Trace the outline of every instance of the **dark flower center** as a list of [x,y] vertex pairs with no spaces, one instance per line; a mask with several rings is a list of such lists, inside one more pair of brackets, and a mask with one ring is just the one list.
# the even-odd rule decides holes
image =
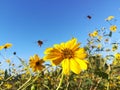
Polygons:
[[64,60],[65,58],[69,58],[69,59],[74,57],[74,55],[73,51],[67,48],[61,51],[63,51],[63,56]]
[[36,63],[36,66],[39,66],[40,64],[40,62],[38,60]]

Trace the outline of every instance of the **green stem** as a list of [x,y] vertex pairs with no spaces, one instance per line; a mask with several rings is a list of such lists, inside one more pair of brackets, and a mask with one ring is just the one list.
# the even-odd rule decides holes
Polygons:
[[64,76],[63,73],[62,74],[59,85],[58,86],[56,90],[60,90],[59,89],[62,83],[63,77]]
[[32,78],[32,74],[29,67],[24,61],[25,60],[20,59],[22,58],[17,57],[20,61],[22,64],[23,65],[25,66],[23,67],[27,67],[27,71],[29,72],[30,76],[28,80],[20,87],[16,90],[21,90],[25,85],[26,87],[26,83],[27,85]]
[[108,81],[107,90],[109,90],[109,83]]
[[17,90],[21,90],[31,79],[31,75],[30,77],[22,86],[17,89]]
[[25,86],[23,89],[27,88],[28,86],[32,84],[38,79],[39,75],[39,73],[34,80],[26,85]]

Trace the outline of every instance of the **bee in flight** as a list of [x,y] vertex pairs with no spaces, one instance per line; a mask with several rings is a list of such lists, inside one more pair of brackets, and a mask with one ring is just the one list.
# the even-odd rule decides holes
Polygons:
[[43,41],[42,40],[38,40],[37,42],[40,47],[43,45]]

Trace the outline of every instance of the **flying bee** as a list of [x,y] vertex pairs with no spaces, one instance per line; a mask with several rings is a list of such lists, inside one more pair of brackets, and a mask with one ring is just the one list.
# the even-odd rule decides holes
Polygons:
[[40,47],[43,45],[43,41],[42,40],[38,40],[37,42]]
[[93,18],[89,15],[86,17],[89,19]]

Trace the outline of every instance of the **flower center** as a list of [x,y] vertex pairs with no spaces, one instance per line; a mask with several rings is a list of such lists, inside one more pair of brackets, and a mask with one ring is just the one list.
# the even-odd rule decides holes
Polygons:
[[63,58],[65,59],[66,58],[70,58],[68,59],[73,58],[74,54],[73,51],[67,48],[61,51],[63,51]]
[[40,64],[39,60],[37,63],[36,61],[36,66],[39,66]]

